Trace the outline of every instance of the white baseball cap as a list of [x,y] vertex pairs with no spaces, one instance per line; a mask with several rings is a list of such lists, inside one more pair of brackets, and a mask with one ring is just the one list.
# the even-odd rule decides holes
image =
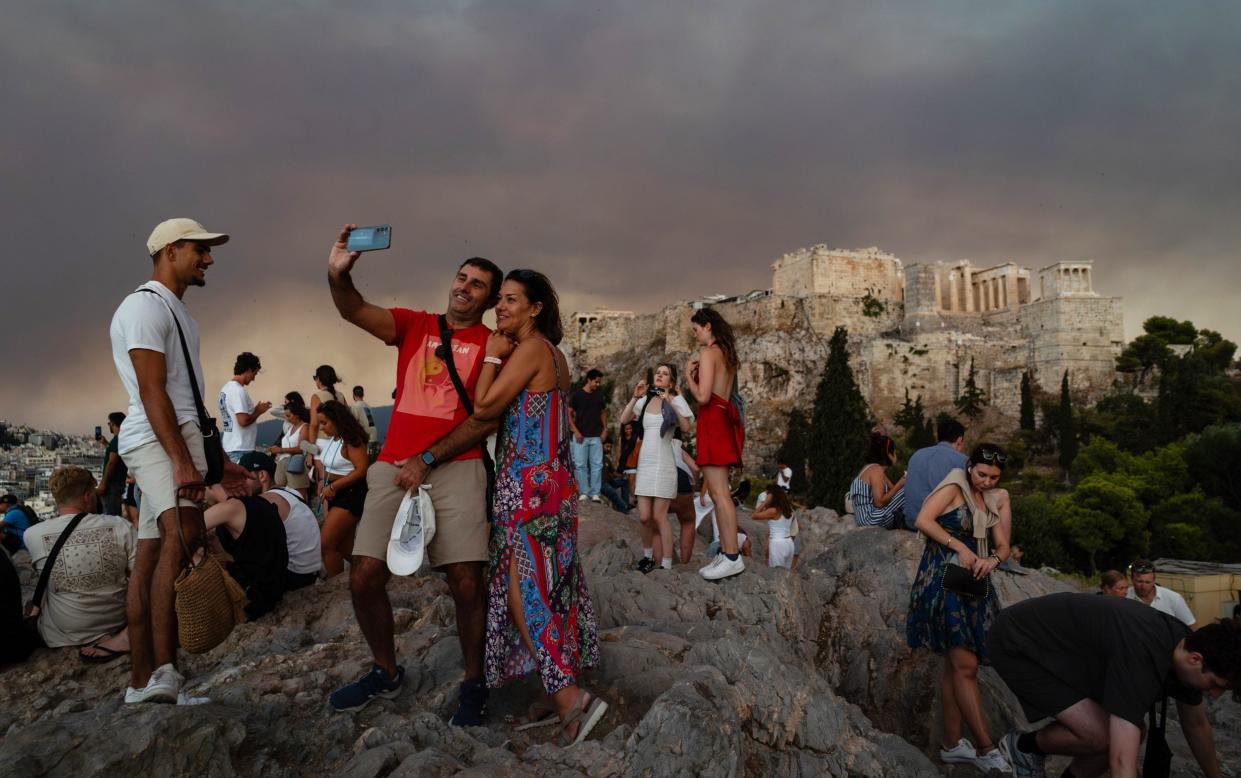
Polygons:
[[188,218],[174,218],[162,222],[155,227],[147,241],[148,255],[154,255],[168,245],[180,240],[192,240],[212,246],[223,244],[229,240],[228,234],[208,232],[199,222]]

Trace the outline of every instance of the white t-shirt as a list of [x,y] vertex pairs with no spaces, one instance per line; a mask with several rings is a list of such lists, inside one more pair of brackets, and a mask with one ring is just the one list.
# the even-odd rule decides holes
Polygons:
[[218,400],[221,423],[221,443],[226,452],[253,451],[257,442],[258,420],[253,420],[249,426],[243,427],[239,424],[236,417],[237,413],[253,414],[255,405],[245,388],[233,378],[220,389]]
[[788,490],[791,484],[792,469],[788,467],[786,467],[777,471],[776,484],[783,489]]
[[288,504],[289,508],[284,524],[288,555],[287,570],[299,574],[319,572],[321,565],[321,546],[320,529],[312,511],[297,493],[283,488],[275,488],[265,494],[278,497]]
[[[126,623],[126,599],[128,572],[133,566],[136,548],[136,534],[130,524],[121,517],[89,514],[83,518],[60,551],[50,576],[46,597],[38,621],[40,636],[49,647],[85,645],[117,633]],[[24,538],[36,572],[40,573],[52,548],[73,517],[71,513],[36,524],[26,531]]]
[[134,349],[144,349],[161,353],[165,356],[166,390],[172,404],[178,425],[199,420],[190,380],[177,330],[169,306],[180,323],[190,353],[197,385],[201,388],[203,384],[202,369],[199,359],[199,333],[197,324],[182,301],[161,283],[152,279],[138,288],[154,290],[157,294],[136,291],[124,299],[113,316],[110,328],[114,365],[130,398],[126,418],[119,433],[118,453],[122,455],[156,439],[142,404],[135,372],[129,352]]
[[[1155,596],[1150,605],[1157,610],[1178,619],[1190,627],[1196,623],[1196,619],[1183,597],[1175,591],[1156,584],[1156,591]],[[1129,587],[1126,598],[1141,601],[1133,587]]]
[[363,428],[368,430],[369,442],[373,444],[378,442],[378,432],[373,420],[373,416],[371,408],[365,401],[357,401],[351,405],[352,412]]

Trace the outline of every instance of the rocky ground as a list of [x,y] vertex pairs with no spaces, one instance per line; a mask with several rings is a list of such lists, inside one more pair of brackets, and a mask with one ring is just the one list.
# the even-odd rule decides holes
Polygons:
[[[121,705],[128,665],[83,666],[72,652],[46,650],[0,676],[0,775],[255,776],[589,776],[969,776],[973,768],[944,769],[935,761],[938,659],[904,646],[904,614],[921,544],[912,533],[857,529],[823,508],[801,514],[805,554],[796,573],[765,567],[765,531],[745,519],[755,541],[754,560],[744,575],[713,585],[697,576],[701,552],[686,566],[645,576],[632,570],[637,544],[636,522],[597,505],[584,507],[581,536],[586,571],[600,620],[602,666],[583,679],[613,705],[588,742],[562,750],[554,747],[554,728],[514,734],[507,719],[522,712],[536,691],[531,679],[492,694],[488,726],[463,730],[446,727],[461,672],[451,601],[441,580],[428,574],[394,581],[392,589],[406,683],[400,695],[350,715],[330,712],[327,693],[368,669],[368,655],[354,621],[344,576],[288,596],[277,613],[237,628],[225,643],[206,655],[182,658],[190,693],[209,696],[211,703],[192,707]],[[1241,745],[1236,737],[1241,705],[1222,699],[1210,707],[1227,775],[1241,775]],[[982,686],[993,735],[1023,722],[1015,700],[990,669],[983,669]],[[1066,588],[1054,579],[1033,573],[996,575],[1003,602]],[[1178,731],[1171,727],[1176,775],[1198,774]]]

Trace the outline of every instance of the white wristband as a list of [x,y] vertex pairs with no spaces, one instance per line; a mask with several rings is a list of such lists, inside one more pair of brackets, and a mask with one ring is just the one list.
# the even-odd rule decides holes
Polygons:
[[489,355],[484,357],[483,362],[498,365],[496,366],[501,366],[503,363],[502,359],[498,357]]

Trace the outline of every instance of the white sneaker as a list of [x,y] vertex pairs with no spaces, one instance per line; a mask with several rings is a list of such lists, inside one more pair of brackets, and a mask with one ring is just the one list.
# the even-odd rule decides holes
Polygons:
[[1014,778],[1046,778],[1045,763],[1044,756],[1025,753],[1016,746],[1020,733],[1014,730],[1005,735],[1000,741],[998,746],[1010,763],[1013,769]]
[[579,493],[579,503],[588,499],[588,495],[584,493]]
[[999,748],[993,747],[988,753],[976,755],[972,762],[974,766],[985,774],[990,774],[991,771],[998,771],[1005,774],[1012,774],[1012,768],[1009,762]]
[[720,553],[717,557],[717,564],[713,567],[701,573],[702,577],[707,580],[717,580],[736,575],[744,571],[745,565],[742,557],[739,554],[736,560],[729,560],[725,553]]
[[600,496],[598,495],[592,495],[590,498],[591,502],[596,503],[601,503],[602,501]]
[[977,755],[975,748],[967,739],[961,738],[957,744],[952,748],[946,750],[941,748],[939,753],[941,762],[950,764],[959,763],[973,763]]
[[716,554],[707,565],[699,569],[699,573],[705,576],[706,573],[718,565],[721,559],[724,559],[723,554]]
[[210,703],[211,699],[205,696],[191,696],[183,691],[178,693],[177,698],[176,705],[181,706],[192,706]]
[[176,704],[181,686],[184,682],[183,676],[170,664],[165,664],[156,669],[151,675],[147,685],[142,689],[127,688],[124,699],[125,703],[132,704],[150,702]]

